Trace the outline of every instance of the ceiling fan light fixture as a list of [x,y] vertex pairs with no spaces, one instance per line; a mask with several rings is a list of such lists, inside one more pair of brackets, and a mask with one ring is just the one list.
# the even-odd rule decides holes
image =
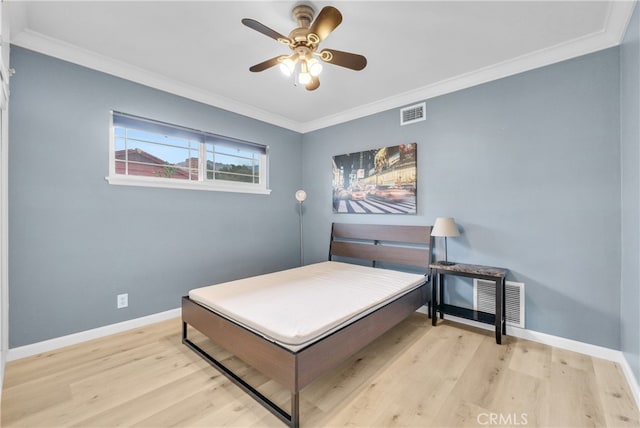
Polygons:
[[321,63],[317,60],[317,59],[313,58],[308,61],[308,66],[309,72],[311,76],[316,77],[320,75],[322,71],[323,67]]
[[300,85],[305,85],[305,86],[311,82],[312,78],[311,74],[307,73],[301,72],[298,77],[298,81]]
[[295,69],[295,62],[289,58],[286,58],[282,60],[281,59],[279,67],[281,71],[284,75],[288,77],[292,75]]
[[314,21],[315,10],[308,5],[298,4],[292,10],[293,15],[299,26],[285,36],[276,31],[253,19],[245,18],[241,20],[242,24],[289,47],[292,51],[289,56],[285,55],[275,57],[249,67],[250,72],[261,72],[278,64],[282,73],[289,77],[293,77],[294,83],[303,86],[309,91],[315,91],[320,85],[319,77],[323,68],[324,62],[356,71],[364,69],[367,63],[366,58],[361,55],[343,51],[324,49],[318,52],[318,45],[324,41],[342,22],[342,16],[339,10],[332,6],[324,6]]
[[299,84],[304,85],[306,85],[311,82],[312,78],[312,76],[309,71],[309,67],[308,60],[303,58],[300,62],[300,72],[298,76],[298,80]]

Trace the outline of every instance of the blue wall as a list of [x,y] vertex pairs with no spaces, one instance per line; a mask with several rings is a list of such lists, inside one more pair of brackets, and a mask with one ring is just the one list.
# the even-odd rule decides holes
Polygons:
[[[637,322],[637,314],[622,314],[622,339],[620,309],[628,297],[638,297],[638,239],[622,244],[621,175],[627,184],[623,191],[638,198],[637,129],[630,125],[629,138],[624,123],[633,122],[633,104],[621,103],[621,85],[632,89],[638,61],[623,49],[614,48],[447,95],[427,100],[427,120],[401,128],[397,109],[303,135],[38,54],[14,46],[10,133],[9,198],[10,220],[10,347],[15,347],[178,307],[179,297],[193,287],[290,267],[298,263],[298,218],[293,193],[303,186],[309,195],[305,205],[305,262],[326,260],[331,221],[410,224],[431,224],[437,216],[455,216],[463,235],[449,241],[449,259],[510,268],[509,280],[526,283],[526,328],[625,351],[631,358],[638,355],[638,335],[624,328]],[[271,145],[271,196],[111,186],[104,179],[108,170],[108,118],[112,109]],[[418,214],[414,216],[372,215],[338,215],[332,213],[331,156],[409,142],[418,142]],[[621,119],[624,151],[634,154],[635,169],[624,175],[621,166]],[[625,207],[626,228],[638,227],[638,203]],[[130,308],[116,310],[115,295],[129,292]],[[468,302],[470,295],[467,282],[451,297]],[[632,269],[620,277],[624,258]]]
[[[13,46],[11,62],[16,71],[11,83],[9,195],[10,348],[180,307],[180,299],[190,288],[295,266],[299,261],[299,228],[294,193],[301,185],[301,135],[293,132],[22,49]],[[109,118],[112,109],[263,144],[270,145],[270,196],[260,195],[113,186],[104,181],[108,174]],[[116,295],[120,293],[129,293],[129,308],[116,310]]]
[[[308,262],[325,259],[328,232],[332,221],[409,224],[432,224],[436,216],[453,216],[462,229],[462,236],[449,240],[449,258],[457,261],[507,267],[510,271],[508,280],[524,282],[526,289],[526,328],[576,340],[617,349],[620,345],[620,215],[619,86],[619,51],[614,48],[428,100],[425,121],[400,127],[398,108],[304,135],[303,142],[303,181],[307,193],[305,225],[305,252]],[[414,216],[332,214],[331,156],[409,142],[418,143],[418,214]],[[471,286],[468,290],[455,297],[469,299]]]
[[621,72],[620,85],[621,141],[622,163],[622,261],[621,296],[621,348],[634,373],[636,380],[640,379],[640,310],[640,239],[640,8],[636,6],[625,39],[620,48]]

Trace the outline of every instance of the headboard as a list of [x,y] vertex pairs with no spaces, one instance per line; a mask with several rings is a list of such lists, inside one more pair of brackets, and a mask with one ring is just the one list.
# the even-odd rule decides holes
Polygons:
[[374,266],[378,262],[417,267],[428,271],[429,264],[432,260],[433,239],[431,235],[432,226],[387,225],[333,223],[332,230],[329,256],[330,260],[337,256],[371,261]]

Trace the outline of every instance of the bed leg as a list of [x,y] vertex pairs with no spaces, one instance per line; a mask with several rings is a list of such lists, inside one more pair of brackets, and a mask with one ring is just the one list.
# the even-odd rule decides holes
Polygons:
[[[199,347],[189,339],[185,337],[182,342],[209,363],[234,384],[240,388],[268,410],[275,416],[283,422],[293,428],[299,428],[299,392],[292,393],[291,400],[291,404],[292,410],[291,415],[281,408],[227,367]],[[186,335],[186,323],[183,323],[183,335]]]
[[187,338],[187,323],[183,321],[182,326],[182,337],[183,343]]
[[299,392],[292,392],[291,397],[291,428],[299,428],[300,419],[299,416]]

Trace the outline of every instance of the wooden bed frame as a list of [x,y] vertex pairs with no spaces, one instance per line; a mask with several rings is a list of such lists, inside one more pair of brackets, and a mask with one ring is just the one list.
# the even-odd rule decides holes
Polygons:
[[[371,262],[374,267],[379,263],[416,267],[425,272],[425,281],[419,287],[306,347],[295,352],[270,341],[234,322],[190,300],[188,296],[182,297],[183,343],[201,356],[290,427],[298,428],[300,423],[299,404],[299,393],[303,388],[328,371],[334,368],[410,315],[423,305],[428,304],[430,314],[428,266],[432,258],[432,247],[431,226],[410,226],[370,225],[333,223],[329,259],[363,259]],[[190,340],[187,336],[187,326],[191,326],[254,368],[291,391],[291,413],[286,412]]]

